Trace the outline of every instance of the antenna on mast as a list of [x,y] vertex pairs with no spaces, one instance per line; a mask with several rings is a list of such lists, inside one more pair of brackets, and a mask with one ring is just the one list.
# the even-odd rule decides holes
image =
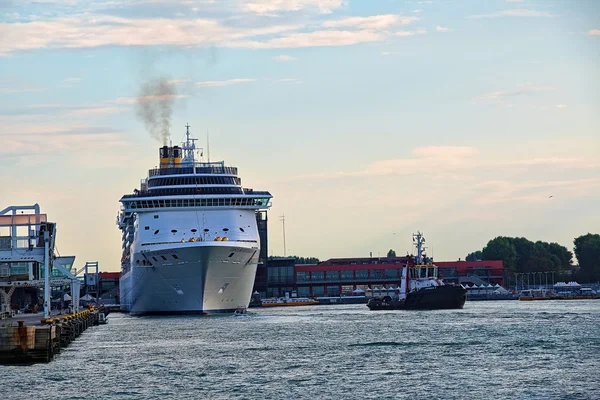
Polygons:
[[207,160],[209,164],[210,162],[210,151],[209,136],[209,132],[207,128]]
[[282,220],[283,234],[283,239],[284,253],[284,257],[286,257],[286,253],[287,249],[286,247],[285,222],[285,216],[283,213],[280,217],[281,222]]
[[413,235],[413,243],[414,243],[417,250],[417,261],[416,259],[417,264],[421,264],[425,261],[423,259],[424,253],[423,253],[426,248],[422,245],[425,243],[425,239],[420,231],[417,231],[417,233]]
[[186,141],[182,145],[183,154],[183,158],[182,163],[188,165],[193,165],[195,161],[195,155],[196,147],[194,142],[198,139],[191,138],[191,135],[189,131],[190,125],[186,123]]

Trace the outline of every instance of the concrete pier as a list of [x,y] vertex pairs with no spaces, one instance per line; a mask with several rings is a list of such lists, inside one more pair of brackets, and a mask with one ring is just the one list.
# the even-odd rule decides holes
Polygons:
[[99,314],[108,312],[102,308],[87,310],[64,316],[33,321],[29,317],[27,322],[23,319],[16,321],[3,320],[0,324],[0,365],[28,365],[41,362],[48,362],[65,347],[69,344],[89,327],[99,323]]

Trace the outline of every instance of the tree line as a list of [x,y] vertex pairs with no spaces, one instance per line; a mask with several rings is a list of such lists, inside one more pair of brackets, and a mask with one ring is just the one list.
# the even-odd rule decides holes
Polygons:
[[487,260],[501,260],[506,270],[513,273],[541,272],[550,271],[555,272],[560,280],[576,279],[585,282],[594,282],[600,280],[600,235],[588,233],[574,239],[574,251],[580,267],[573,272],[573,253],[563,246],[557,243],[551,243],[540,241],[533,242],[523,237],[510,237],[500,236],[490,240],[483,249],[467,254],[466,261]]
[[[287,256],[286,258],[293,257],[295,260],[295,264],[316,264],[320,262],[319,258],[313,257],[305,257],[291,256]],[[283,256],[269,256],[268,259],[269,260],[276,258],[284,258]]]

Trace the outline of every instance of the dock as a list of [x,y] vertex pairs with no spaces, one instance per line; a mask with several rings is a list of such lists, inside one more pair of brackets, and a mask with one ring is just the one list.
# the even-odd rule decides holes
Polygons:
[[43,315],[26,315],[15,318],[0,321],[0,365],[27,365],[50,362],[61,350],[66,347],[89,327],[99,324],[101,314],[107,314],[108,310],[97,308],[52,318],[43,318]]
[[[42,214],[38,203],[32,205],[10,206],[0,210],[0,227],[3,232],[0,236],[0,365],[29,364],[51,361],[60,350],[67,346],[89,327],[103,322],[110,311],[97,304],[84,310],[85,303],[93,299],[87,289],[96,287],[98,280],[98,262],[86,262],[85,266],[79,270],[74,267],[75,256],[60,256],[55,249],[57,224],[49,221],[46,214]],[[81,284],[85,284],[85,296],[81,297]],[[43,309],[44,313],[37,313],[37,309]],[[85,276],[77,276],[85,270]]]

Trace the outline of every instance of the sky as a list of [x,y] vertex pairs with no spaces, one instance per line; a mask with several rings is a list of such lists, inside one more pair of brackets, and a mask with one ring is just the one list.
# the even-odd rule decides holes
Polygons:
[[419,230],[427,237],[428,251],[437,261],[460,259],[500,235],[555,242],[572,249],[574,237],[600,229],[600,2],[593,0],[463,0],[459,1],[339,0],[137,0],[123,1],[41,0],[0,0],[0,207],[38,203],[57,225],[57,247],[61,255],[76,255],[76,267],[97,260],[102,271],[119,270],[122,236],[115,223],[121,196],[131,192],[158,162],[158,142],[149,134],[135,107],[145,84],[162,79],[175,87],[170,129],[173,144],[183,139],[187,122],[204,149],[209,135],[211,161],[221,160],[238,167],[244,187],[270,191],[274,197],[269,215],[269,254],[284,255],[282,218],[285,214],[286,254],[321,258],[383,256],[392,248],[401,256],[411,249],[411,234]]

